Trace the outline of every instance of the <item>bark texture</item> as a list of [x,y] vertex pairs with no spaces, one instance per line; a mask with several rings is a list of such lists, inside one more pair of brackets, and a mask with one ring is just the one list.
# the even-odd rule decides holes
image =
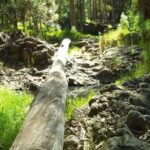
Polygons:
[[14,143],[10,149],[11,150],[61,150],[63,149],[64,127],[64,116],[65,106],[66,94],[68,86],[65,74],[64,69],[66,63],[67,53],[69,47],[70,41],[69,39],[64,39],[56,55],[55,55],[53,64],[50,73],[49,80],[44,84],[32,105],[30,110],[26,118],[23,126],[22,129],[15,140]]

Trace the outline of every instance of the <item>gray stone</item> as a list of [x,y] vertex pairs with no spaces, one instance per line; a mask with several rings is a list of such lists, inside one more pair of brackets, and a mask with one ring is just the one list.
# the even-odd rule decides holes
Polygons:
[[100,72],[98,75],[99,77],[100,83],[110,83],[114,82],[114,74],[112,70],[108,68],[105,68],[101,71]]
[[130,110],[127,116],[126,123],[130,129],[131,128],[133,130],[141,131],[145,131],[146,129],[146,125],[143,117],[141,113],[140,112],[131,110],[131,112]]
[[64,140],[64,149],[71,149],[69,150],[73,149],[71,150],[76,149],[77,149],[80,143],[78,138],[77,137],[73,135],[71,135],[67,136]]
[[141,150],[149,150],[150,148],[150,146],[148,144],[143,142],[135,137],[127,127],[126,127],[122,129],[121,128],[121,132],[122,132],[120,136],[116,136],[108,139],[102,146],[100,149],[103,150],[138,150],[136,149]]

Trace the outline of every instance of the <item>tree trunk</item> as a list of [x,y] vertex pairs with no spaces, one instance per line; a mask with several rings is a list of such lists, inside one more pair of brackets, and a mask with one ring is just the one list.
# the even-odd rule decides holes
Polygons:
[[107,22],[107,12],[106,8],[107,8],[106,0],[104,0],[104,22]]
[[75,1],[74,0],[70,0],[70,17],[71,27],[74,26],[76,27],[76,16],[75,5]]
[[55,57],[50,73],[49,79],[44,85],[35,99],[28,114],[26,118],[22,129],[15,140],[14,143],[10,149],[11,150],[61,150],[63,149],[64,127],[64,116],[65,106],[66,94],[68,86],[64,70],[66,62],[68,48],[70,43],[70,39],[64,39]]
[[114,0],[111,0],[112,10],[112,21],[113,25],[114,25],[116,21],[115,17],[115,13],[114,8],[115,10],[114,4]]

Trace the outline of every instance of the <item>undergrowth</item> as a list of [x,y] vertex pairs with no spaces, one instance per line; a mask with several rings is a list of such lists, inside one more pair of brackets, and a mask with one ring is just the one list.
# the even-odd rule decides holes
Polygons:
[[44,39],[48,40],[46,41],[55,42],[60,42],[65,38],[69,38],[73,41],[76,41],[81,38],[86,37],[90,37],[93,35],[86,35],[76,30],[77,29],[73,27],[71,30],[67,29],[60,30],[62,29],[57,30],[53,30],[52,32],[50,31],[43,34]]
[[140,77],[145,74],[150,73],[150,45],[149,41],[146,42],[145,40],[143,43],[143,41],[138,45],[143,48],[143,52],[142,57],[143,58],[141,62],[140,62],[136,65],[135,70],[134,70],[127,74],[122,77],[118,80],[116,82],[117,85],[129,80],[131,80],[131,79]]
[[15,138],[18,133],[29,107],[32,98],[29,94],[21,92],[16,92],[5,87],[0,87],[0,149],[3,150],[8,150]]
[[107,47],[111,47],[118,46],[124,44],[123,37],[128,34],[129,34],[129,30],[128,29],[124,29],[120,27],[119,27],[115,30],[111,30],[106,33],[100,37],[100,44],[102,49],[103,49]]
[[94,90],[91,90],[89,94],[88,93],[87,97],[80,97],[74,98],[68,97],[66,101],[66,109],[65,116],[66,120],[69,120],[73,118],[75,109],[82,107],[87,104],[90,100],[95,94]]

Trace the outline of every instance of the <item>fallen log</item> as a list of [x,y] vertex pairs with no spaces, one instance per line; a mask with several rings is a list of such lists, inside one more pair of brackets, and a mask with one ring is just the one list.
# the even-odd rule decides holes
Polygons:
[[39,93],[35,99],[26,118],[22,128],[10,149],[11,150],[61,150],[63,149],[64,127],[64,116],[65,106],[66,94],[68,86],[65,73],[64,71],[67,57],[67,52],[71,41],[68,39],[64,39],[58,50],[57,54],[55,55],[53,64],[50,72],[49,79],[40,90]]

